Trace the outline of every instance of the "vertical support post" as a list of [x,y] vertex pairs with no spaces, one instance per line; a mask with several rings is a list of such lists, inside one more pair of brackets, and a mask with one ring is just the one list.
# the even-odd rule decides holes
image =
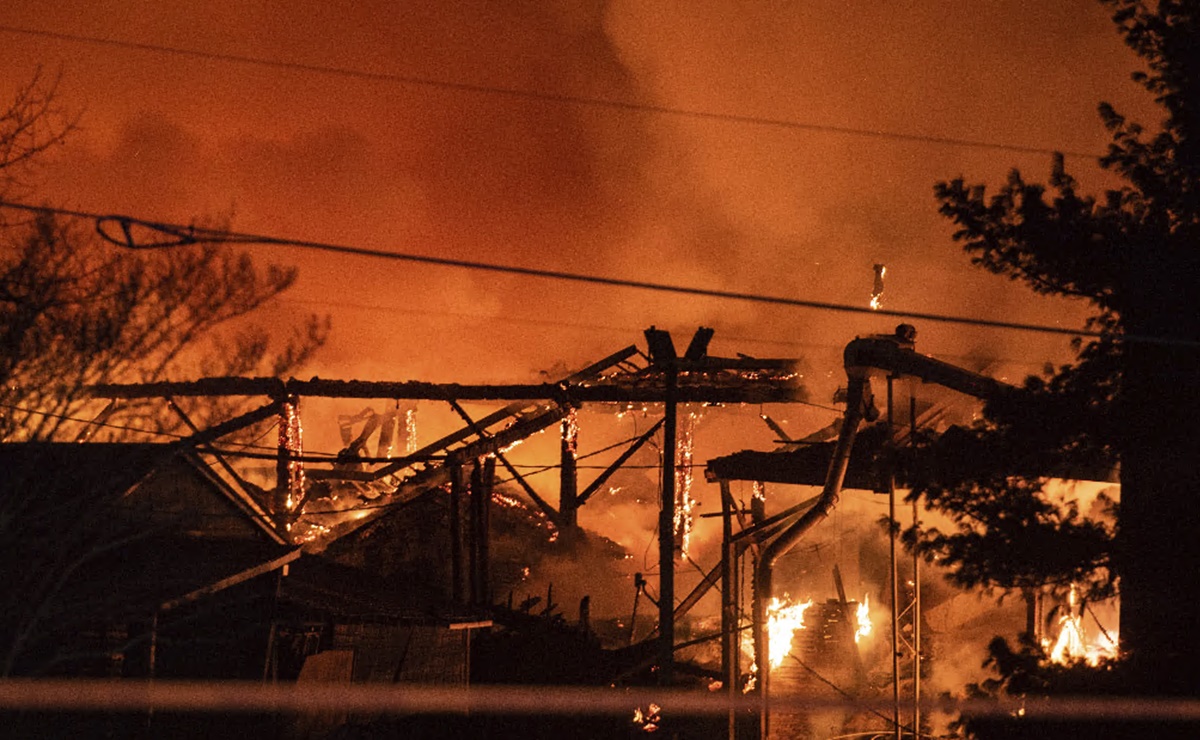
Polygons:
[[565,530],[573,531],[577,526],[578,494],[577,459],[578,427],[575,407],[569,407],[561,422],[560,469],[560,493],[559,510]]
[[674,621],[674,558],[675,550],[674,533],[676,462],[677,396],[678,368],[673,358],[664,364],[665,386],[661,486],[661,504],[658,528],[659,564],[660,577],[659,590],[659,684],[666,686],[673,682]]
[[[752,577],[752,622],[754,633],[755,666],[757,670],[757,690],[760,698],[759,717],[759,737],[765,740],[769,735],[769,695],[768,684],[770,680],[769,639],[769,631],[767,627],[769,594],[763,593],[760,588],[759,579]],[[761,554],[759,547],[762,541],[761,530],[757,528],[766,519],[765,508],[765,486],[763,482],[755,481],[750,506],[751,523],[755,530],[753,538],[754,545],[751,573],[757,573]]]
[[[921,665],[921,601],[920,556],[914,547],[913,558],[913,603],[912,607],[913,629],[913,729],[914,737],[920,736]],[[916,421],[916,397],[910,393],[910,419],[909,442],[911,448],[915,443]],[[914,531],[918,531],[919,521],[918,502],[914,497],[912,505],[912,518]]]
[[450,469],[450,512],[451,590],[452,603],[464,604],[463,551],[462,533],[464,481],[462,463],[455,460],[448,462]]
[[495,470],[495,457],[487,456],[481,460],[477,460],[472,472],[471,491],[472,590],[471,601],[475,606],[487,606],[491,603],[489,551],[490,515],[491,493]]
[[278,415],[278,445],[276,463],[276,485],[271,504],[271,514],[275,517],[275,522],[281,531],[285,529],[287,522],[287,498],[290,487],[290,461],[291,452],[289,443],[290,411],[290,398],[285,398]]
[[473,606],[479,605],[479,571],[481,567],[479,543],[479,505],[481,481],[481,471],[480,462],[477,458],[471,466],[467,502],[466,544],[467,554],[467,603]]
[[[150,632],[150,637],[148,651],[148,680],[152,685],[156,679],[157,667],[157,649],[159,625],[159,616],[160,612],[157,608],[152,617]],[[155,712],[155,708],[152,704],[146,711],[145,726],[147,733],[151,732]]]
[[156,676],[157,664],[158,630],[159,624],[159,611],[156,609],[152,617],[150,631],[148,651],[148,677],[152,682]]
[[[740,591],[737,581],[737,549],[733,539],[732,517],[734,504],[728,480],[720,480],[723,526],[721,571],[722,619],[722,665],[726,692],[732,702],[738,695],[740,644],[740,635],[738,613]],[[728,715],[728,740],[736,740],[736,711],[731,705]]]
[[265,683],[269,677],[274,685],[278,681],[278,673],[277,636],[280,617],[279,603],[282,592],[282,580],[289,566],[285,565],[276,572],[276,581],[271,608],[272,612],[265,653],[262,680]]
[[273,505],[276,524],[282,534],[288,532],[293,524],[296,510],[304,496],[304,473],[302,459],[302,432],[299,417],[299,397],[294,394],[288,394],[283,400],[279,414],[278,450],[276,471],[277,481]]
[[[895,475],[890,463],[888,477],[890,581],[892,661],[893,685],[893,719],[895,740],[901,740],[902,732],[900,721],[899,631],[898,576],[896,549]],[[887,379],[887,439],[890,445],[893,439],[894,430],[893,397],[894,376],[889,375]]]

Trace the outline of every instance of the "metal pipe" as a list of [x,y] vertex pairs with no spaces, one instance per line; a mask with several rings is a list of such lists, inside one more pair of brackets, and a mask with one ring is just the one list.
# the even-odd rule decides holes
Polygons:
[[[920,572],[920,554],[914,546],[913,555],[913,676],[914,685],[913,692],[913,726],[914,738],[920,736],[921,666],[921,595]],[[915,444],[916,419],[916,397],[910,393],[910,422],[909,445]],[[918,501],[914,498],[912,505],[912,517],[914,537],[919,525]]]
[[849,379],[846,410],[843,423],[827,473],[824,488],[816,503],[793,524],[763,549],[755,574],[755,588],[753,614],[760,697],[760,734],[765,739],[769,734],[768,707],[770,669],[768,634],[766,627],[766,605],[771,598],[773,569],[779,558],[791,550],[813,526],[828,516],[837,502],[848,465],[850,453],[859,427],[871,398],[869,382],[865,374],[848,367]]

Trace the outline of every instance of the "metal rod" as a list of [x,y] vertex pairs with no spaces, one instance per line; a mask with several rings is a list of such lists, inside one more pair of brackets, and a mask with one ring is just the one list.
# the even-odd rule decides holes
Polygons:
[[[890,567],[892,666],[893,680],[893,720],[895,740],[901,740],[902,735],[900,721],[899,634],[898,575],[896,552],[895,475],[889,463],[888,480],[889,514],[889,543]],[[894,375],[889,375],[887,379],[887,438],[891,443],[894,433],[893,406],[893,395]]]
[[[920,704],[921,698],[921,606],[920,560],[917,548],[913,547],[913,606],[912,610],[913,628],[913,730],[914,738],[919,737],[921,716]],[[917,417],[916,408],[917,404],[910,385],[910,419],[909,442],[910,449],[915,443],[916,421]],[[918,502],[914,496],[912,503],[912,524],[915,537],[919,526]]]

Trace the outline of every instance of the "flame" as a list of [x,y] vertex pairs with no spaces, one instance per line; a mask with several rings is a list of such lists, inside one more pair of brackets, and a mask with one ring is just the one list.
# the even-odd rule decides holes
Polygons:
[[305,479],[303,462],[299,458],[303,455],[302,430],[298,408],[299,400],[292,396],[283,404],[283,417],[279,426],[279,447],[286,451],[288,459],[287,467],[288,479],[285,505],[288,512],[292,512],[298,504],[298,497],[303,495]]
[[561,420],[561,434],[566,447],[566,451],[571,455],[572,459],[577,458],[577,452],[579,428],[577,414],[577,410],[572,407]]
[[416,415],[417,411],[414,406],[405,410],[404,420],[405,436],[405,449],[406,455],[412,455],[417,449],[417,436]]
[[864,595],[863,601],[856,607],[856,618],[857,628],[855,634],[855,642],[858,643],[861,639],[870,635],[872,630],[869,613],[869,595]]
[[642,732],[656,732],[659,728],[659,724],[661,721],[661,707],[654,703],[650,703],[645,714],[640,707],[635,708],[632,721],[635,725],[639,725]]
[[770,652],[769,659],[770,667],[778,667],[788,655],[796,632],[805,628],[803,618],[804,612],[814,604],[811,599],[801,603],[792,603],[785,594],[784,599],[772,598],[767,609],[767,623],[768,643]]
[[871,310],[880,310],[882,307],[882,295],[884,291],[884,280],[886,273],[886,266],[882,264],[874,264],[874,270],[875,274],[874,279],[874,283],[871,295],[870,306]]
[[1117,657],[1117,637],[1116,632],[1101,630],[1090,643],[1083,625],[1083,614],[1079,610],[1077,588],[1073,583],[1068,596],[1067,608],[1059,619],[1059,633],[1052,646],[1048,640],[1043,642],[1043,647],[1049,647],[1049,659],[1053,662],[1064,665],[1082,660],[1092,666],[1097,666],[1104,659]]
[[676,465],[676,502],[674,518],[674,528],[675,540],[681,554],[687,557],[693,523],[693,509],[696,503],[691,494],[693,479],[693,469],[694,429],[698,414],[689,412],[680,428],[677,440]]
[[759,480],[752,483],[752,499],[761,501],[765,501],[765,484]]

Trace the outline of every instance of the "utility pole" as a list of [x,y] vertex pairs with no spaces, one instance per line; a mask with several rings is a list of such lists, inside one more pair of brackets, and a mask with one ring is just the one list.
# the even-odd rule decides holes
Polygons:
[[659,684],[666,686],[673,682],[674,626],[674,566],[675,548],[674,527],[676,463],[676,405],[678,369],[675,359],[671,358],[665,364],[664,424],[663,431],[661,502],[659,521],[659,558],[660,580],[659,609]]

